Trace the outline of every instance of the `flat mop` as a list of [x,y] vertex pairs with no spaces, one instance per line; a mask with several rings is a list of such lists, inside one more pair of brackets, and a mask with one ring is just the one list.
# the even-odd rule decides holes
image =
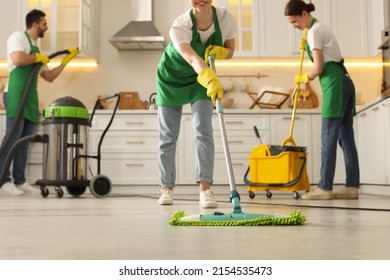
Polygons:
[[[230,198],[233,208],[233,212],[225,214],[226,213],[217,212],[206,214],[186,215],[184,211],[178,211],[172,215],[172,218],[169,224],[175,226],[253,226],[276,225],[302,225],[306,219],[301,213],[301,211],[294,211],[288,216],[283,216],[275,214],[271,215],[265,214],[243,213],[240,203],[240,196],[236,188],[236,186],[231,161],[223,116],[223,109],[220,98],[216,98],[216,110],[218,115],[221,132],[227,170],[230,188]],[[215,72],[215,61],[214,57],[210,56],[209,59],[211,67]]]

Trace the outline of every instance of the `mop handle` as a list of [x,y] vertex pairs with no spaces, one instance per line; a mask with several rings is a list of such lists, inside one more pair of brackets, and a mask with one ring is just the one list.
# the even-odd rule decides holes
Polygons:
[[[294,140],[293,141],[293,136],[294,126],[295,122],[296,110],[298,103],[300,91],[300,83],[297,83],[294,91],[292,95],[294,99],[293,105],[292,118],[290,126],[290,130],[289,135],[281,144],[281,146],[285,146],[287,143],[291,143],[295,148],[296,144]],[[299,74],[302,74],[304,56],[305,50],[304,46],[300,43],[301,54],[300,52],[300,57]],[[304,31],[302,39],[306,41],[307,33],[307,28],[305,28]]]
[[[223,147],[225,156],[225,160],[227,168],[229,183],[231,192],[236,190],[236,188],[234,176],[230,154],[228,143],[223,115],[223,109],[221,101],[217,96],[216,101],[216,109],[218,116],[220,126],[221,130]],[[215,64],[215,60],[214,56],[209,56],[210,66],[213,70],[215,73],[216,71]]]

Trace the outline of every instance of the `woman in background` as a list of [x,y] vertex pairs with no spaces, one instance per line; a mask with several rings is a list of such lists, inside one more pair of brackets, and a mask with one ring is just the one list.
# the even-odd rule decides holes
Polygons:
[[237,28],[232,15],[226,8],[213,7],[210,0],[189,0],[192,9],[178,17],[174,22],[170,30],[171,43],[167,46],[159,64],[157,74],[157,96],[159,131],[159,152],[158,156],[160,177],[161,196],[157,203],[161,205],[173,205],[173,190],[175,186],[176,174],[175,154],[177,141],[179,135],[183,104],[191,104],[193,129],[195,140],[196,158],[196,176],[195,180],[199,186],[200,195],[199,203],[202,208],[217,208],[217,203],[213,197],[209,186],[213,183],[214,155],[214,143],[212,129],[212,123],[213,105],[218,97],[220,100],[223,96],[222,86],[216,74],[208,65],[208,56],[212,55],[217,59],[227,59],[233,56]]
[[[353,123],[353,118],[355,114],[355,92],[354,85],[344,65],[344,61],[339,48],[336,38],[329,28],[317,21],[311,14],[316,8],[311,2],[308,4],[301,0],[290,0],[285,7],[285,16],[288,22],[296,28],[301,30],[308,29],[307,37],[307,41],[302,40],[301,44],[306,45],[306,51],[313,64],[309,71],[303,74],[297,74],[295,77],[295,83],[305,83],[319,77],[322,90],[322,117],[321,140],[321,175],[319,186],[312,189],[309,193],[302,195],[302,199],[358,199],[358,190],[360,183],[358,156],[354,138]],[[338,191],[333,193],[333,184],[336,162],[337,141],[342,149],[344,156],[346,175],[346,186]]]

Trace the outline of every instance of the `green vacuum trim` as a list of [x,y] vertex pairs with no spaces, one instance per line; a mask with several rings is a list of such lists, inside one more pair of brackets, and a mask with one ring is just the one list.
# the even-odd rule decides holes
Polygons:
[[[257,218],[248,219],[245,214],[234,216],[234,214],[223,214],[219,213],[215,214],[203,215],[202,214],[195,216],[186,215],[184,211],[180,210],[172,215],[172,220],[168,223],[173,226],[249,226],[292,225],[303,225],[307,218],[301,214],[301,211],[293,211],[289,216],[285,217],[277,217],[276,215],[254,214],[250,215],[257,215]],[[186,217],[191,219],[187,220]]]

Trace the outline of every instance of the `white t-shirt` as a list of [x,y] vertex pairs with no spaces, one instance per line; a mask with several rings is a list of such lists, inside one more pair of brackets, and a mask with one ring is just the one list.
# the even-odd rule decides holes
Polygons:
[[[29,41],[25,33],[20,31],[16,31],[10,35],[7,41],[7,60],[8,68],[7,66],[8,73],[11,73],[17,66],[13,64],[11,56],[12,53],[16,51],[21,51],[30,54],[31,50],[30,42]],[[44,64],[41,68],[41,71],[47,71],[49,66],[45,65]],[[8,79],[4,90],[6,93],[8,90]],[[37,46],[36,42],[34,41],[30,38],[31,42],[34,46]]]
[[[177,46],[181,44],[186,43],[190,44],[192,40],[192,29],[193,25],[190,14],[190,10],[177,18],[170,29],[169,35],[174,45]],[[237,28],[236,23],[233,16],[230,11],[225,8],[221,7],[216,7],[216,11],[219,24],[222,35],[222,41],[224,42],[227,40],[235,38],[237,32]],[[215,27],[213,23],[212,26],[208,30],[204,31],[198,31],[201,37],[202,44],[205,44],[211,35],[215,32]]]
[[307,40],[310,50],[313,51],[313,49],[318,49],[322,50],[323,54],[324,62],[334,61],[338,62],[342,60],[342,56],[335,36],[329,28],[323,24],[317,21],[309,30],[307,36]]

